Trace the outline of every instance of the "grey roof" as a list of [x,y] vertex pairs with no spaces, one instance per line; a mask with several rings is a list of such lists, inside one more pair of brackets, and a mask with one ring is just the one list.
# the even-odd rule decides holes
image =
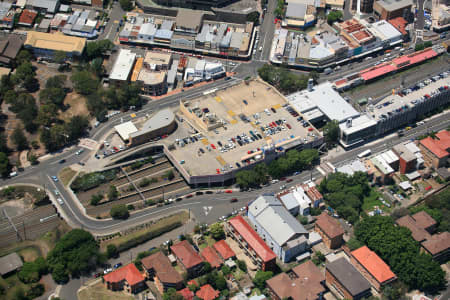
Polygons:
[[55,13],[59,4],[59,0],[29,0],[31,3],[28,4],[30,5],[37,8],[44,8],[49,13]]
[[179,27],[194,30],[198,30],[200,27],[203,16],[203,13],[198,11],[192,10],[183,9],[179,9],[177,14],[176,21],[176,26]]
[[299,204],[297,200],[294,196],[293,193],[289,193],[280,197],[281,202],[283,203],[286,208],[286,209],[290,210],[295,208],[299,206]]
[[286,11],[286,18],[290,18],[303,19],[306,13],[307,9],[307,5],[302,3],[288,3],[288,5]]
[[229,47],[232,48],[240,49],[240,48],[242,41],[243,37],[243,33],[241,32],[233,32],[230,42],[230,43]]
[[84,19],[84,20],[88,19],[89,15],[89,11],[85,10],[86,11],[82,11],[80,15],[80,19]]
[[207,34],[210,32],[210,26],[209,24],[205,24],[202,28],[201,32],[196,36],[196,41],[201,42],[199,43],[204,43],[206,39]]
[[171,39],[172,35],[173,35],[173,31],[161,29],[158,29],[155,34],[155,38],[166,39]]
[[413,1],[411,0],[382,0],[376,2],[388,11],[393,11],[409,6],[413,4]]
[[167,83],[170,84],[174,84],[176,78],[177,72],[176,68],[174,71],[174,69],[170,69],[167,74]]
[[360,274],[354,266],[349,263],[346,259],[342,257],[326,265],[326,268],[353,296],[363,293],[365,291],[370,289],[370,285],[368,281]]
[[261,195],[249,206],[249,214],[252,214],[257,222],[259,223],[278,245],[282,246],[294,238],[297,238],[301,235],[308,235],[308,231],[288,212],[274,196],[270,195]]
[[0,258],[0,275],[3,275],[16,270],[21,267],[22,267],[23,263],[20,257],[17,253],[16,254],[15,252],[8,255],[1,257]]
[[162,128],[167,126],[171,124],[175,120],[175,116],[171,109],[165,108],[167,109],[160,110],[143,124],[142,128],[138,131],[130,134],[129,137],[133,138],[142,134]]
[[41,23],[39,24],[39,28],[42,29],[48,29],[50,27],[51,19],[42,19]]
[[217,30],[215,37],[213,38],[213,42],[216,43],[220,43],[229,25],[222,23]]
[[172,29],[174,22],[170,20],[164,20],[160,28],[160,29],[165,30],[172,30]]
[[228,31],[223,38],[220,43],[220,46],[223,47],[229,47],[230,45],[231,40],[232,36],[232,32],[230,31]]
[[6,2],[0,2],[0,18],[4,18],[6,16],[10,9],[12,5],[12,3]]
[[156,32],[156,26],[154,24],[150,23],[146,23],[141,26],[139,31],[139,35],[143,35],[154,36]]

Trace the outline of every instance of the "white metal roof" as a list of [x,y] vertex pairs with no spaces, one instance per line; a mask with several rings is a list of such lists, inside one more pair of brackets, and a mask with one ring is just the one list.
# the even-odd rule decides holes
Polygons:
[[138,130],[134,124],[130,121],[123,123],[116,126],[114,128],[123,140],[128,140],[130,134],[138,131]]
[[127,80],[128,77],[134,64],[135,58],[136,58],[136,54],[127,49],[121,49],[119,54],[113,67],[110,75],[109,78],[113,80]]

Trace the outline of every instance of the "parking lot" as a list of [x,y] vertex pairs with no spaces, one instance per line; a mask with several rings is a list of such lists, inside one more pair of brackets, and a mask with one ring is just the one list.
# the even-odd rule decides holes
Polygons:
[[[312,127],[303,121],[301,116],[291,108],[288,105],[284,98],[271,88],[253,80],[249,85],[243,84],[237,86],[236,90],[230,89],[229,93],[225,90],[212,95],[192,100],[190,103],[208,113],[213,114],[219,119],[224,121],[225,125],[206,132],[199,130],[200,134],[189,136],[183,136],[175,141],[175,148],[171,152],[178,162],[183,165],[187,172],[192,175],[198,175],[217,174],[229,171],[262,158],[263,152],[274,145],[281,145],[290,141],[300,139],[300,143],[306,143],[318,138],[320,134]],[[178,126],[190,126],[183,122]]]

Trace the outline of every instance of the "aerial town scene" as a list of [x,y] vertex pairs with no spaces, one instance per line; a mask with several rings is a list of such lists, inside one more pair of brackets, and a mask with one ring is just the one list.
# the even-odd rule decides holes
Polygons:
[[0,11],[0,300],[364,300],[450,300],[450,0],[1,0]]

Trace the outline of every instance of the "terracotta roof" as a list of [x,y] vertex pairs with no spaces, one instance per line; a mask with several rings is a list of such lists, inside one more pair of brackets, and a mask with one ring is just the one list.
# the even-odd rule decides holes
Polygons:
[[233,227],[242,237],[257,254],[265,263],[276,258],[276,256],[273,251],[269,248],[261,238],[253,229],[243,218],[243,217],[239,215],[233,218],[228,221]]
[[392,19],[387,21],[392,25],[398,30],[403,34],[401,35],[405,35],[407,34],[406,30],[406,26],[408,23],[405,19],[401,17],[399,17]]
[[102,8],[103,6],[103,0],[92,0],[91,3],[91,4],[93,7],[97,7]]
[[399,225],[407,228],[411,231],[412,235],[412,236],[416,241],[421,242],[427,239],[431,236],[425,229],[421,228],[417,225],[415,221],[410,215],[406,215],[406,216],[400,218],[395,222]]
[[421,211],[412,215],[412,217],[415,221],[418,227],[425,229],[429,227],[433,226],[437,224],[435,220],[427,213],[425,211]]
[[225,240],[221,240],[217,242],[213,245],[213,246],[223,259],[226,260],[230,258],[235,257],[236,255],[234,252],[226,242]]
[[212,300],[216,299],[219,295],[219,291],[214,290],[211,285],[207,284],[205,285],[204,285],[196,292],[196,296],[204,300]]
[[185,288],[177,292],[179,294],[183,296],[185,300],[192,300],[194,298],[194,294],[191,290],[190,291],[188,287]]
[[190,285],[194,285],[198,286],[198,284],[196,280],[194,279],[190,280],[188,283],[188,287]]
[[114,283],[119,282],[125,280],[129,283],[128,284],[132,286],[141,282],[145,280],[144,276],[142,275],[133,263],[131,263],[110,273],[109,273],[102,278],[106,281]]
[[288,298],[294,300],[314,300],[318,298],[318,294],[325,291],[325,288],[320,283],[326,279],[323,272],[310,261],[308,261],[296,267],[292,270],[297,277],[292,279],[285,273],[282,273],[268,280],[267,284],[280,299]]
[[37,16],[37,12],[25,9],[22,13],[19,18],[19,23],[28,24],[28,25],[32,25],[34,21]]
[[176,284],[183,281],[182,277],[175,269],[171,264],[169,260],[161,251],[150,256],[146,257],[141,260],[144,267],[148,270],[153,269],[156,275],[161,282],[168,283]]
[[329,216],[326,212],[322,212],[322,214],[318,217],[316,221],[316,225],[330,238],[334,238],[345,233],[338,221],[333,218],[333,217]]
[[201,251],[201,256],[214,268],[218,268],[222,265],[222,261],[220,257],[219,257],[217,253],[212,247],[208,246]]
[[432,236],[424,242],[422,244],[423,248],[427,250],[431,255],[435,255],[446,250],[450,248],[450,233],[448,232],[443,232],[439,234],[436,234]]
[[450,148],[450,132],[445,130],[436,134],[436,139],[429,137],[426,138],[421,140],[420,143],[421,144],[430,151],[437,157],[439,158],[443,158],[449,155],[448,149]]
[[202,258],[199,255],[190,244],[189,244],[187,240],[184,240],[172,246],[171,245],[171,250],[178,259],[181,260],[182,264],[188,269],[197,265],[203,262]]
[[370,250],[366,245],[360,248],[351,252],[352,256],[380,283],[388,281],[395,278],[396,276],[391,270],[389,266],[374,252]]

